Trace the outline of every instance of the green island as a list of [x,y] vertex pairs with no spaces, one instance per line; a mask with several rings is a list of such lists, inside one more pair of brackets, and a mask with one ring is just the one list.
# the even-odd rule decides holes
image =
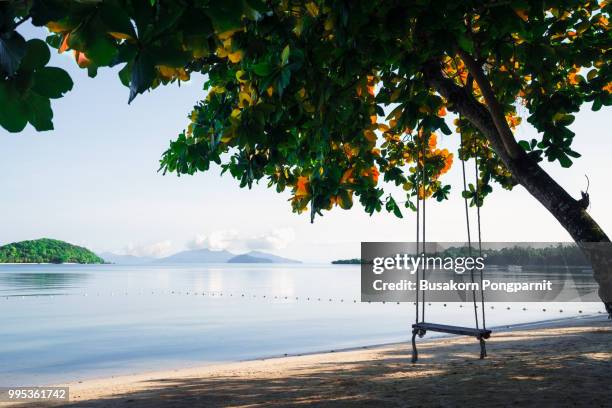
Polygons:
[[101,264],[106,262],[101,258],[91,251],[85,248],[73,245],[63,241],[46,238],[29,240],[8,244],[0,247],[0,263],[51,263],[56,264],[67,263],[90,264]]
[[366,263],[365,260],[364,260],[360,258],[353,258],[351,259],[344,259],[334,260],[330,263],[335,264],[341,264],[339,265],[348,264],[359,264]]

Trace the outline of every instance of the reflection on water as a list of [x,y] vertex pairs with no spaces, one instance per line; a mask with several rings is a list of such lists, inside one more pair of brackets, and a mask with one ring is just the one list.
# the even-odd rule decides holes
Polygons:
[[6,296],[41,295],[59,294],[57,290],[71,290],[81,287],[82,282],[88,278],[88,274],[76,273],[56,273],[40,272],[41,273],[30,272],[18,273],[12,272],[0,273],[0,295]]
[[[581,299],[587,301],[599,301],[597,294],[598,286],[593,277],[593,273],[592,269],[584,267],[559,266],[541,267],[523,267],[514,265],[509,267],[490,267],[485,270],[485,277],[498,282],[516,282],[533,283],[540,282],[545,279],[552,282],[552,287],[556,289],[547,296],[545,295],[544,299],[566,300],[576,300]],[[526,293],[525,298],[533,297],[531,293]],[[536,300],[542,300],[542,295],[538,294],[539,299]]]
[[[360,266],[302,265],[158,265],[136,266],[106,265],[0,265],[0,386],[47,384],[82,378],[267,356],[310,352],[408,340],[415,306],[408,303],[360,303]],[[599,312],[603,309],[600,303],[564,303],[498,304],[487,305],[487,321],[490,327]],[[431,321],[471,326],[473,317],[468,305],[432,303],[427,312]],[[517,278],[542,279],[542,272],[526,270],[508,272]],[[588,273],[575,284],[590,290],[594,284]],[[560,279],[563,273],[550,271],[546,277]]]

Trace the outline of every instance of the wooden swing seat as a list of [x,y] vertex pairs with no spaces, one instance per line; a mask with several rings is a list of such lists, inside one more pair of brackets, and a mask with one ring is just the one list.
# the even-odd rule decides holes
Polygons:
[[491,334],[491,330],[457,326],[423,322],[412,324],[413,331],[412,342],[412,363],[416,362],[418,359],[418,355],[416,345],[416,336],[422,337],[429,331],[476,337],[479,341],[481,350],[480,357],[482,360],[486,355],[486,348],[484,339],[488,339]]

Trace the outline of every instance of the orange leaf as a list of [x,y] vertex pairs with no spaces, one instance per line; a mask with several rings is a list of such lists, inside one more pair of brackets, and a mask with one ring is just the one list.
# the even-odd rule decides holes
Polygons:
[[86,55],[82,52],[74,50],[74,53],[75,59],[77,63],[80,68],[85,68],[91,65],[91,60],[88,59]]
[[340,183],[344,184],[345,183],[349,183],[354,181],[353,175],[354,169],[350,168],[347,170],[346,170],[340,180]]
[[70,33],[68,33],[64,35],[63,40],[60,47],[58,51],[60,53],[62,53],[70,48],[68,44],[69,36],[70,38]]
[[528,15],[526,11],[522,9],[514,9],[515,13],[524,21],[528,21]]
[[109,35],[116,39],[123,40],[133,40],[132,36],[131,35],[119,32],[108,32]]
[[243,51],[239,50],[238,51],[230,53],[229,52],[227,56],[232,63],[238,63],[242,58],[242,52]]
[[364,133],[365,138],[369,141],[373,143],[375,143],[377,139],[376,134],[371,130],[365,130]]
[[435,148],[437,144],[437,138],[436,134],[431,134],[428,140],[428,145],[430,149],[431,150],[435,149]]
[[308,197],[309,195],[309,181],[308,177],[303,176],[299,176],[296,184],[296,188],[295,197],[298,198]]

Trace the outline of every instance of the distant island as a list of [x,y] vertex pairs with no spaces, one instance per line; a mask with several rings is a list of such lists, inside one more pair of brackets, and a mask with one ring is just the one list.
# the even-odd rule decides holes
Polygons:
[[106,252],[100,254],[105,260],[112,263],[128,265],[145,264],[153,263],[160,264],[188,264],[211,263],[253,264],[269,263],[272,264],[296,264],[301,263],[301,261],[290,259],[267,253],[258,251],[251,251],[247,253],[237,255],[225,250],[214,251],[209,249],[203,248],[204,249],[185,250],[163,258],[140,257],[131,255],[123,255]]
[[58,264],[67,263],[90,264],[102,264],[106,261],[88,249],[70,244],[66,242],[58,240],[46,238],[23,241],[5,245],[0,247],[0,263],[49,263]]
[[346,259],[334,260],[330,263],[335,264],[359,264],[366,263],[366,261],[360,258],[353,258],[351,259]]

